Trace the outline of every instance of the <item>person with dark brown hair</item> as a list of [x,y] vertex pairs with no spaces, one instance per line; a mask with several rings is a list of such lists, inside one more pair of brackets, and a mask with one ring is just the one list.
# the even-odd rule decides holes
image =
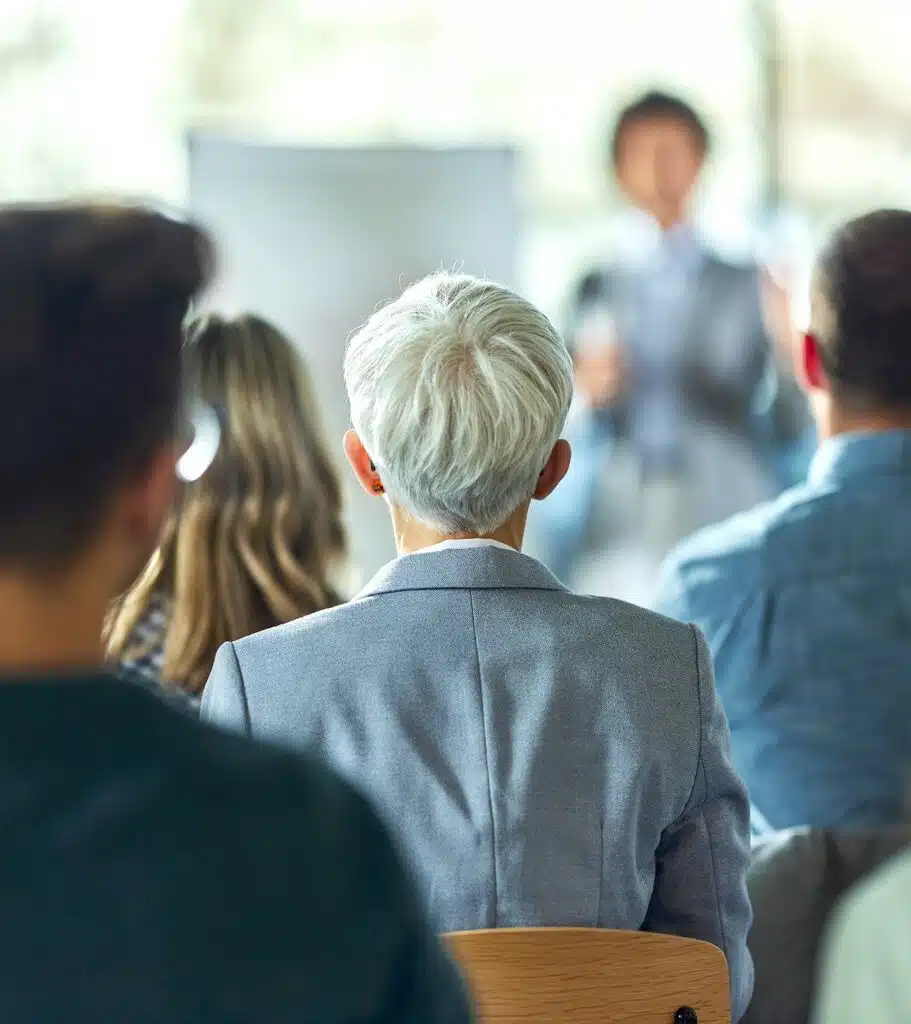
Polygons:
[[181,326],[189,304],[209,276],[211,246],[197,227],[133,207],[51,206],[0,208],[0,750],[0,909],[7,939],[0,961],[0,1020],[47,1024],[89,1021],[139,1024],[270,1021],[463,1022],[469,1016],[461,986],[431,933],[389,841],[365,802],[327,769],[209,729],[145,689],[104,670],[103,627],[109,605],[147,561],[172,502],[179,451]]
[[189,397],[218,412],[221,439],[211,467],[197,479],[185,483],[167,520],[160,546],[133,588],[120,603],[111,626],[110,653],[117,661],[157,682],[175,685],[196,699],[201,693],[220,645],[341,603],[338,586],[347,554],[341,486],[325,444],[319,412],[306,364],[290,340],[271,324],[250,314],[231,320],[207,314],[187,327],[183,357],[184,386]]

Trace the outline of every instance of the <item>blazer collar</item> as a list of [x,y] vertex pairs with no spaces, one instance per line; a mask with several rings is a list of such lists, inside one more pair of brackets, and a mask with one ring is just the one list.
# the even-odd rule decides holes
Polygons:
[[382,568],[354,599],[404,591],[454,589],[510,589],[568,591],[541,563],[530,557],[513,550],[491,545],[474,547],[450,547],[418,552],[400,557]]

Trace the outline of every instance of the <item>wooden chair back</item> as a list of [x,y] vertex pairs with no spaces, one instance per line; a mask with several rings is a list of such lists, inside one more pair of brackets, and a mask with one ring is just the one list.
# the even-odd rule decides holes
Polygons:
[[522,1024],[557,1021],[567,1024],[730,1024],[729,978],[725,956],[717,947],[702,941],[652,933],[570,928],[521,928],[452,933],[444,938],[472,990],[480,1024]]

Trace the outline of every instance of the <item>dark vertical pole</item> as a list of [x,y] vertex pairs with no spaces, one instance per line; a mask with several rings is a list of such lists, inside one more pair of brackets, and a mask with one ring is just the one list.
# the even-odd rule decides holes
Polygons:
[[777,0],[748,0],[753,37],[756,43],[760,75],[760,118],[764,167],[763,202],[764,213],[769,214],[779,208],[783,195],[783,125],[784,59],[781,33],[777,10]]

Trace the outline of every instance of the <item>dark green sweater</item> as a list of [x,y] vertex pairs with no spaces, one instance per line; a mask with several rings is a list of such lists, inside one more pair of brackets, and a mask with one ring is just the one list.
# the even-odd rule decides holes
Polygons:
[[364,801],[323,767],[213,730],[172,708],[152,694],[111,677],[0,681],[0,1020],[33,1024],[110,1024],[194,1024],[198,1022],[441,1022],[460,1024],[470,1016],[458,977],[431,934],[385,833]]

